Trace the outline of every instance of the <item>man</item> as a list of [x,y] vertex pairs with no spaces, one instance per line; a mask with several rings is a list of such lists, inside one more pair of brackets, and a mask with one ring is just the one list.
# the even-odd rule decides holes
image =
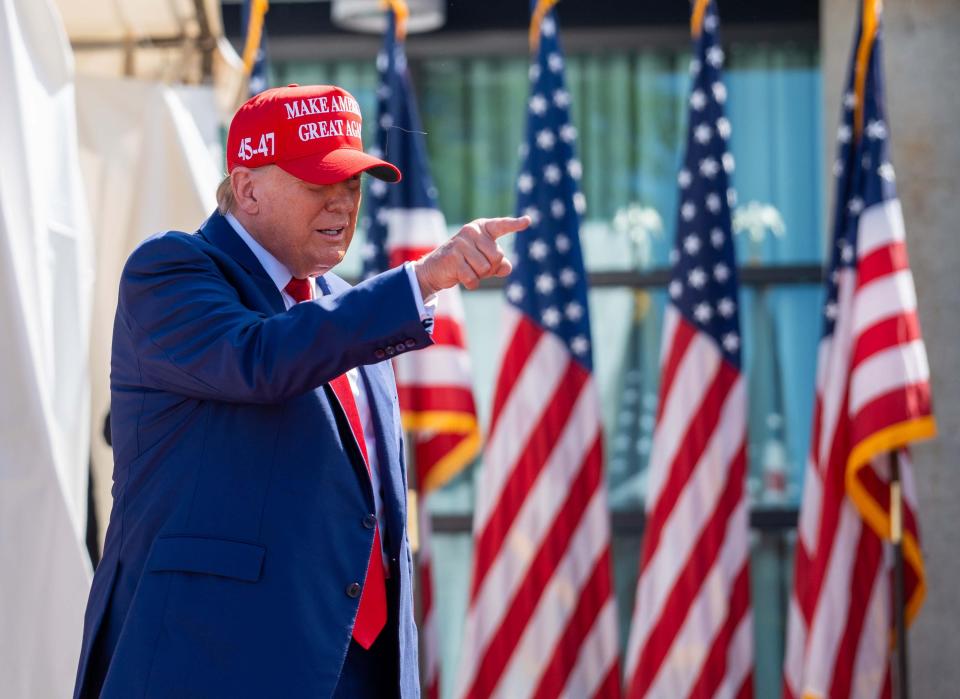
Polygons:
[[401,178],[395,166],[362,152],[359,109],[353,97],[337,86],[293,86],[263,92],[243,105],[231,123],[227,144],[229,176],[218,190],[219,209],[193,234],[170,232],[146,240],[129,258],[121,279],[112,353],[112,431],[115,462],[112,514],[88,603],[75,697],[410,697],[419,694],[405,505],[406,483],[396,389],[389,357],[430,345],[432,295],[459,282],[474,289],[482,278],[509,274],[510,265],[495,242],[498,236],[528,226],[528,219],[477,220],[423,259],[351,287],[329,271],[344,258],[356,226],[363,172],[390,182]]

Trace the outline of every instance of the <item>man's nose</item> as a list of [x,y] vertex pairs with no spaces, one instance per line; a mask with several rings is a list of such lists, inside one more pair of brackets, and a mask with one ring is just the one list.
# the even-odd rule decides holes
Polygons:
[[354,192],[347,182],[341,182],[333,185],[327,204],[328,210],[339,212],[353,210]]

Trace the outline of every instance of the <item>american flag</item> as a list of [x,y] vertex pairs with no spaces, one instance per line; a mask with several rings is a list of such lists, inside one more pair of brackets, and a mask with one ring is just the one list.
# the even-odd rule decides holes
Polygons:
[[906,445],[936,432],[931,410],[928,364],[918,322],[914,286],[906,254],[904,224],[889,155],[888,130],[884,107],[879,2],[865,1],[843,104],[834,172],[836,176],[836,207],[818,362],[811,448],[806,470],[796,549],[794,589],[790,601],[783,695],[791,699],[812,696],[872,699],[891,696],[890,643],[894,617],[890,558],[884,550],[890,535],[890,452],[895,449],[899,456],[904,498],[905,601],[908,621],[918,612],[925,591],[916,514],[916,503]]
[[618,647],[598,393],[593,377],[586,279],[578,232],[584,200],[577,187],[581,166],[574,156],[575,131],[569,116],[570,96],[564,86],[564,64],[552,2],[535,7],[532,31],[539,45],[530,69],[531,88],[526,145],[522,147],[522,169],[518,182],[518,210],[532,218],[532,226],[517,236],[515,267],[507,282],[504,329],[506,341],[495,388],[490,429],[477,489],[474,524],[474,567],[456,697],[614,697],[619,695]]
[[[429,495],[473,461],[479,450],[480,437],[472,389],[470,363],[465,343],[463,311],[459,289],[453,288],[438,294],[433,331],[434,345],[415,353],[408,353],[394,360],[403,426],[410,434],[418,491],[419,550],[417,555],[424,691],[429,698],[439,696],[439,659],[434,604],[429,518]],[[370,179],[367,194],[367,241],[363,251],[365,277],[425,255],[448,237],[445,220],[437,205],[437,191],[430,176],[425,142],[407,67],[403,37],[397,33],[394,10],[390,11],[382,50],[376,59],[379,73],[377,148],[370,150],[396,164],[404,174],[402,181],[389,186],[380,180]]]
[[749,587],[749,516],[745,482],[747,458],[746,379],[742,372],[737,273],[730,211],[736,197],[727,180],[734,166],[728,149],[731,127],[724,113],[726,91],[721,73],[724,57],[718,35],[718,16],[714,1],[695,3],[691,28],[694,36],[687,150],[679,175],[680,199],[668,303],[664,314],[659,401],[648,473],[645,532],[626,662],[627,696],[664,698],[752,696],[753,638]]

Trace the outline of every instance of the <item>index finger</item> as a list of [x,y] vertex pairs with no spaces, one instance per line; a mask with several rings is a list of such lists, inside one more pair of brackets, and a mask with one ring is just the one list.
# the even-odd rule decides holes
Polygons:
[[487,235],[495,240],[507,234],[523,230],[527,228],[531,223],[531,218],[525,215],[520,217],[505,217],[486,219],[481,223],[481,230]]

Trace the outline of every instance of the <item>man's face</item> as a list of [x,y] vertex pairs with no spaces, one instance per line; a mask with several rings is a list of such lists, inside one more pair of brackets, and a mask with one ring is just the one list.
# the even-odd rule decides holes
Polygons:
[[361,198],[360,174],[335,184],[316,185],[301,180],[273,165],[255,170],[258,211],[252,226],[248,226],[248,231],[298,278],[323,274],[342,261],[351,242],[355,230]]

